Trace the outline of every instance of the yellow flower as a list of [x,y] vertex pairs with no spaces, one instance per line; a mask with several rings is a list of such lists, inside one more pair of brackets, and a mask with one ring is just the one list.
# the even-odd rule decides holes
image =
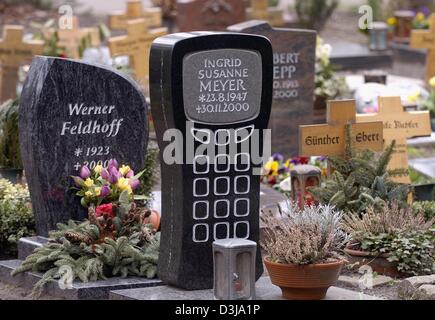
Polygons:
[[94,181],[92,179],[88,178],[84,181],[84,185],[89,188],[93,186],[94,185]]
[[122,190],[125,190],[129,188],[127,187],[130,187],[129,183],[129,179],[124,178],[120,178],[117,183],[117,187]]
[[119,170],[121,174],[125,176],[130,170],[130,167],[128,166],[122,165],[120,169]]
[[414,103],[417,102],[417,101],[420,96],[420,90],[416,90],[413,94],[409,95],[408,96],[407,98],[409,101]]
[[100,174],[102,172],[103,168],[103,166],[101,165],[96,165],[94,169],[94,172]]
[[387,19],[387,24],[392,26],[396,25],[397,21],[397,19],[395,17],[391,17]]
[[89,197],[93,196],[93,193],[90,191],[86,191],[85,194],[85,196]]
[[273,175],[277,175],[277,172],[279,167],[279,163],[276,161],[269,161],[264,165],[265,169],[269,174]]
[[435,76],[433,77],[429,80],[429,82],[430,86],[434,88],[435,88]]
[[100,196],[101,192],[101,187],[96,187],[94,191],[95,191],[96,196]]
[[425,20],[425,16],[422,12],[418,12],[415,17],[416,21],[419,21],[420,22]]
[[128,185],[126,189],[128,192],[128,194],[132,194],[133,191],[130,185]]

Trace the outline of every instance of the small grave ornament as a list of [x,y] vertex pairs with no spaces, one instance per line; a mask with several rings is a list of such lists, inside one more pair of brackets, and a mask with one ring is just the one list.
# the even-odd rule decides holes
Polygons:
[[257,246],[256,242],[249,240],[234,238],[218,240],[213,242],[214,279],[214,297],[218,300],[251,300],[255,299],[255,275],[256,253]]
[[412,26],[412,22],[415,16],[415,12],[411,10],[399,10],[394,12],[394,16],[395,16],[397,22],[395,30],[395,36],[394,41],[399,42],[407,43],[408,42],[411,34]]
[[318,167],[310,165],[297,165],[290,171],[291,181],[291,197],[294,202],[298,204],[301,209],[306,205],[310,205],[314,204],[314,199],[310,192],[307,189],[307,188],[320,185],[321,176],[321,171]]
[[382,22],[373,22],[373,27],[370,31],[370,50],[377,51],[383,51],[388,49],[388,26],[386,23]]

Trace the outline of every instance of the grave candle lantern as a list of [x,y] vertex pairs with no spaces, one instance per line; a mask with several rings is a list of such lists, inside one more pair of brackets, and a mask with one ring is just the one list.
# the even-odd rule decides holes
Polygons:
[[395,30],[395,39],[393,39],[397,42],[409,42],[409,40],[412,28],[412,22],[414,18],[415,14],[414,11],[408,10],[399,10],[394,12],[394,15],[397,21],[397,24]]
[[255,280],[256,242],[238,238],[228,238],[230,239],[217,240],[213,242],[214,281],[214,297],[218,300],[250,300],[255,299]]
[[306,205],[310,205],[314,203],[313,197],[306,188],[310,187],[320,185],[321,170],[317,167],[310,165],[296,165],[291,171],[291,182],[292,190],[291,194],[292,200],[298,203],[299,207],[303,208],[305,204]]
[[379,51],[387,50],[388,46],[388,27],[386,23],[382,22],[373,22],[373,27],[370,31],[370,50]]

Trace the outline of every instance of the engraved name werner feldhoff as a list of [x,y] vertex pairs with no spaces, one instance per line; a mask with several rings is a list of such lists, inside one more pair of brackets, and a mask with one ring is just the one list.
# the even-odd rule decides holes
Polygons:
[[[105,123],[98,120],[80,121],[78,123],[74,123],[71,121],[65,121],[62,125],[61,135],[65,135],[67,134],[74,135],[97,134],[104,134],[108,138],[117,136],[124,118],[114,119],[109,123]],[[69,116],[90,115],[102,115],[111,114],[115,109],[115,105],[92,106],[88,106],[83,103],[79,104],[78,103],[72,104],[68,104]]]

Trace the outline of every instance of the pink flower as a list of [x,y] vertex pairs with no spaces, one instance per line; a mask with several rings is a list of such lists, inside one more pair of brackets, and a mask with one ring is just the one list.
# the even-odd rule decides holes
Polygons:
[[134,190],[140,186],[140,181],[137,179],[131,179],[129,182],[130,187],[131,185],[132,190]]
[[108,170],[107,169],[103,169],[101,172],[101,174],[100,174],[103,179],[108,180],[110,175]]
[[100,197],[104,197],[103,198],[109,195],[110,195],[111,191],[110,187],[106,185],[102,187],[100,193]]
[[91,173],[91,172],[87,166],[82,166],[81,170],[80,171],[80,176],[82,179],[86,179],[86,178],[90,177]]
[[134,176],[134,171],[133,170],[129,170],[127,174],[126,173],[126,178],[130,178]]
[[118,169],[119,165],[116,159],[110,159],[108,164],[108,168],[110,172],[110,168],[113,167],[117,169]]
[[110,174],[108,179],[109,183],[113,184],[117,183],[118,179],[122,176],[120,172],[114,167],[113,166],[109,168],[109,172]]

